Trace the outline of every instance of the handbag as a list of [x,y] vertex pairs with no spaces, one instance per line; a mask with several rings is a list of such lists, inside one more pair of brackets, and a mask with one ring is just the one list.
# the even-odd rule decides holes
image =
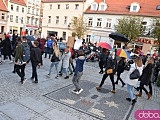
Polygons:
[[135,65],[136,69],[130,74],[130,79],[132,80],[140,78],[140,73],[138,69],[137,68],[136,63]]
[[51,58],[51,62],[56,62],[61,61],[59,59],[55,54],[54,52]]
[[108,74],[112,74],[113,73],[113,69],[107,69],[106,72]]

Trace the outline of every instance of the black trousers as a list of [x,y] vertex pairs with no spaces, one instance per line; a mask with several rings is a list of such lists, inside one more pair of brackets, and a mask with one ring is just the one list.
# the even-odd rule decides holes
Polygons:
[[150,93],[152,96],[152,89],[151,80],[148,85],[149,85],[149,93],[144,86],[144,84],[140,82],[140,91],[142,94],[142,90],[144,90],[146,94]]
[[11,54],[7,55],[4,54],[4,60],[5,60],[7,56],[8,56],[11,61]]
[[110,79],[112,83],[113,90],[115,90],[114,75],[113,73],[111,74],[107,75],[109,74],[104,74],[102,78],[102,80],[99,87],[103,87],[101,86],[105,83],[104,82],[109,75],[110,77]]
[[119,79],[123,85],[124,84],[125,84],[121,78],[121,76],[120,78],[121,72],[117,72],[117,82],[116,80],[117,84]]
[[37,69],[37,67],[38,63],[36,62],[31,61],[33,62],[31,62],[32,66],[32,78],[35,78],[35,81],[38,82]]
[[24,64],[22,65],[15,65],[16,72],[19,76],[21,79],[21,83],[24,79],[25,75],[25,66],[27,65]]
[[103,72],[103,67],[105,63],[105,61],[99,61],[100,72]]

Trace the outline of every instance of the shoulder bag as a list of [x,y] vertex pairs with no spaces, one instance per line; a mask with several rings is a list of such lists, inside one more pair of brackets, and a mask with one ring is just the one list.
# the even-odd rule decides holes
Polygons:
[[130,79],[132,80],[140,78],[140,73],[138,69],[137,68],[136,63],[135,65],[136,69],[130,74]]

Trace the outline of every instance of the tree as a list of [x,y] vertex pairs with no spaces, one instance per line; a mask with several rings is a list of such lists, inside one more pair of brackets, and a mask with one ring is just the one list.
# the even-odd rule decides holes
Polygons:
[[154,19],[153,20],[153,25],[152,23],[153,28],[151,30],[151,35],[155,38],[157,38],[159,45],[158,43],[159,51],[160,53],[160,18],[156,18]]
[[79,39],[84,37],[85,34],[87,30],[87,25],[84,23],[83,18],[81,15],[80,17],[76,18],[78,17],[74,17],[71,21],[71,25],[70,23],[71,27],[71,30]]
[[139,17],[135,17],[129,16],[130,17],[125,17],[121,19],[118,19],[118,23],[119,24],[115,25],[115,28],[117,32],[126,36],[127,36],[130,41],[131,42],[135,40],[137,38],[138,38],[139,35],[142,35],[144,30],[143,27],[142,23],[143,19]]

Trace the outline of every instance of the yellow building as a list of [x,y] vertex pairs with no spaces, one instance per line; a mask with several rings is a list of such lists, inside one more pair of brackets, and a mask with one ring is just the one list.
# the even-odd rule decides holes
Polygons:
[[67,39],[69,35],[70,37],[72,33],[72,31],[70,29],[70,25],[71,21],[74,17],[78,17],[82,16],[83,12],[88,6],[86,5],[90,5],[89,3],[93,1],[91,0],[56,0],[43,0],[42,6],[43,10],[42,28],[42,33],[43,37],[47,37],[49,35],[53,36],[62,37],[63,39]]

